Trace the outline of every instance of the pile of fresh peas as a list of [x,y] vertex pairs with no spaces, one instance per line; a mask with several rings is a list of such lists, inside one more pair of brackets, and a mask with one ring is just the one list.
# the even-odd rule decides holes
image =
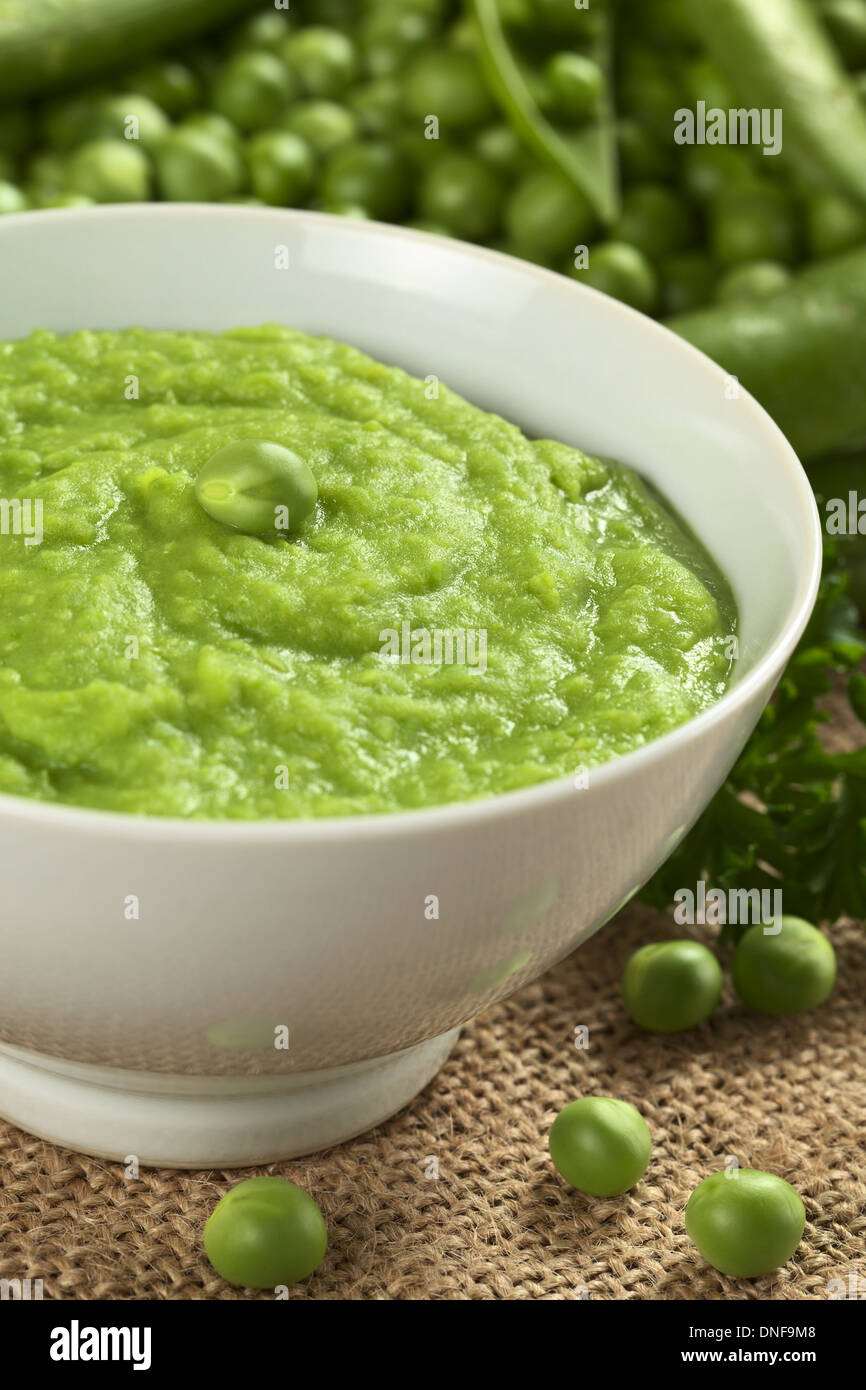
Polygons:
[[[509,43],[544,120],[569,138],[600,118],[609,80],[614,83],[615,137],[623,189],[622,210],[612,226],[603,227],[588,198],[519,136],[491,93],[473,20],[457,0],[294,0],[289,14],[269,6],[238,26],[183,53],[149,62],[107,82],[35,106],[0,111],[0,211],[148,200],[234,202],[299,207],[396,222],[485,244],[581,278],[647,313],[665,316],[720,302],[765,297],[784,287],[796,266],[866,243],[866,213],[837,195],[811,189],[780,156],[763,156],[759,147],[675,146],[673,112],[700,99],[726,110],[739,104],[690,32],[687,0],[654,0],[616,7],[616,41],[607,73],[596,59],[608,0],[578,11],[565,0],[498,0]],[[824,11],[844,59],[866,87],[866,0],[814,0]],[[575,267],[576,246],[589,246],[588,265]],[[130,115],[137,118],[136,138],[128,138]],[[437,138],[431,138],[430,115],[438,118]]]
[[[211,1264],[230,1284],[273,1289],[306,1279],[319,1266],[327,1251],[327,1229],[319,1208],[309,1194],[283,1179],[273,1176],[252,1178],[233,1187],[217,1204],[204,1229],[204,1245]],[[684,1213],[686,1231],[706,1261],[725,1275],[755,1279],[787,1263],[801,1241],[806,1223],[803,1200],[785,1180],[767,1171],[729,1166],[704,1178],[693,1190]],[[566,1105],[554,1119],[548,1140],[552,1164],[569,1186],[591,1197],[613,1199],[628,1193],[649,1171],[652,1154],[652,1135],[644,1117],[631,1103],[607,1096],[585,1096]],[[742,934],[730,965],[735,994],[748,1009],[773,1016],[795,1015],[816,1008],[828,998],[837,976],[833,945],[811,923],[785,916],[768,928],[756,923]],[[694,939],[664,940],[640,948],[627,961],[622,978],[622,1005],[635,1026],[659,1034],[681,1034],[706,1022],[721,1001],[723,972],[714,953]]]

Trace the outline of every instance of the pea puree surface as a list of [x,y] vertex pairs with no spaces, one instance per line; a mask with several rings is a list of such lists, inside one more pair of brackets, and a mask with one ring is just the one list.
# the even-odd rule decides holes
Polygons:
[[[209,818],[298,818],[392,811],[484,797],[597,765],[640,746],[714,703],[726,686],[735,613],[728,586],[698,542],[632,470],[551,441],[533,441],[508,422],[345,345],[276,325],[219,334],[142,330],[34,334],[0,346],[0,499],[42,504],[42,539],[25,536],[7,506],[0,547],[0,792],[122,812]],[[211,518],[195,501],[195,475],[218,449],[244,438],[274,441],[306,460],[318,483],[318,502],[298,535],[267,538],[242,534]],[[450,643],[435,633],[466,633],[466,662],[446,662]]]

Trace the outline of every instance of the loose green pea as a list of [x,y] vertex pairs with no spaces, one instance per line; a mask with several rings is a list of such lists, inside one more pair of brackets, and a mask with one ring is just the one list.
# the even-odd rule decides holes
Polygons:
[[359,127],[364,136],[386,136],[399,127],[403,118],[401,85],[395,77],[379,77],[354,88],[347,98],[348,103],[358,122]]
[[212,101],[215,110],[230,120],[242,131],[252,132],[272,125],[297,95],[297,88],[285,64],[274,54],[267,52],[242,52],[231,58],[217,73],[212,84]]
[[290,16],[283,11],[272,11],[253,16],[242,23],[233,31],[229,45],[230,51],[235,52],[246,50],[279,52],[290,31]]
[[0,215],[24,211],[29,205],[29,201],[23,191],[11,182],[4,180],[0,180]]
[[243,187],[245,175],[243,161],[238,150],[208,130],[190,125],[173,128],[161,144],[156,155],[157,180],[162,198],[171,201],[217,201],[238,193]]
[[628,244],[611,240],[590,246],[587,267],[569,266],[568,273],[582,283],[620,300],[646,314],[652,313],[658,298],[658,281],[650,263],[639,249]]
[[356,138],[358,131],[358,123],[356,115],[344,106],[325,100],[310,100],[292,105],[281,120],[281,127],[299,136],[318,154],[323,156]]
[[646,1172],[651,1153],[651,1136],[647,1124],[635,1107],[616,1098],[589,1097],[567,1104],[556,1118],[550,1132],[549,1147],[553,1163],[564,1179],[574,1188],[594,1196],[617,1196],[632,1188]]
[[525,171],[529,162],[527,152],[520,138],[511,126],[503,122],[486,127],[480,131],[474,139],[472,147],[474,154],[504,176],[510,176]]
[[205,131],[237,152],[243,151],[244,143],[241,133],[231,120],[216,112],[210,111],[198,111],[190,114],[179,128],[186,131],[192,129]]
[[779,262],[769,261],[758,261],[733,267],[722,277],[717,286],[716,297],[719,303],[749,302],[766,299],[788,287],[792,279],[791,271]]
[[689,205],[681,196],[662,184],[647,182],[633,185],[624,195],[621,213],[612,234],[614,239],[636,246],[652,261],[687,247],[693,239],[695,230]]
[[142,149],[152,151],[170,128],[170,123],[166,114],[148,98],[138,93],[130,92],[108,97],[97,104],[89,133],[90,139],[126,139],[134,143],[139,142]]
[[502,198],[500,182],[494,172],[473,156],[456,151],[440,157],[424,175],[418,191],[419,214],[427,220],[447,226],[454,236],[473,241],[482,241],[494,232],[498,223]]
[[365,17],[361,25],[359,42],[366,69],[374,77],[394,76],[400,72],[412,50],[429,41],[433,33],[433,26],[429,16],[411,8],[376,5]]
[[805,1226],[805,1210],[801,1199],[791,1186],[779,1177],[759,1170],[735,1169],[728,1172],[718,1172],[703,1180],[693,1192],[687,1205],[685,1218],[687,1233],[706,1261],[722,1273],[733,1277],[752,1278],[766,1274],[786,1263],[799,1245]]
[[287,39],[282,50],[285,60],[297,74],[304,91],[310,96],[330,98],[338,96],[350,86],[357,74],[358,60],[355,45],[349,37],[338,30],[316,25],[307,25]]
[[176,119],[190,113],[202,99],[201,82],[187,65],[172,59],[166,59],[142,67],[130,75],[130,88],[148,98],[171,118]]
[[814,194],[809,200],[806,209],[807,233],[811,255],[818,259],[840,254],[866,242],[866,211],[838,194],[826,192]]
[[713,253],[722,264],[732,265],[759,260],[776,260],[785,263],[794,262],[798,253],[798,239],[797,220],[787,195],[775,185],[765,183],[732,189],[717,199],[712,212],[710,231],[710,240]]
[[577,122],[588,121],[599,109],[605,85],[604,75],[596,62],[578,53],[563,52],[551,56],[546,66],[546,77],[552,91],[555,104],[560,111]]
[[455,132],[480,124],[489,118],[493,111],[493,103],[479,66],[473,55],[460,50],[434,48],[421,53],[410,63],[403,80],[404,105],[408,115],[423,123],[429,115],[436,116],[446,133]]
[[597,219],[590,203],[566,176],[555,170],[539,168],[526,175],[517,185],[507,201],[504,212],[504,223],[508,237],[521,253],[531,258],[540,257],[545,260],[564,255],[576,245],[588,243],[596,229]]
[[733,985],[740,999],[752,1010],[771,1015],[788,1015],[810,1010],[823,1003],[832,990],[836,974],[835,952],[829,940],[812,925],[797,917],[783,916],[774,926],[781,927],[777,933],[766,933],[762,924],[750,927],[741,938],[735,952],[732,969]]
[[299,456],[280,444],[262,440],[234,441],[218,451],[203,465],[196,478],[195,495],[200,506],[216,521],[248,534],[265,536],[297,532],[315,509],[318,493],[316,479],[308,466]]
[[80,147],[70,159],[67,174],[69,191],[82,194],[100,203],[145,201],[150,191],[150,165],[146,154],[132,142],[119,139],[93,141]]
[[305,1280],[321,1263],[327,1248],[327,1230],[320,1209],[306,1192],[281,1178],[264,1176],[246,1180],[236,1185],[218,1202],[205,1226],[204,1243],[209,1261],[220,1275],[234,1286],[255,1288],[273,1288]]
[[247,160],[253,194],[268,204],[278,206],[296,206],[306,197],[312,184],[315,161],[312,150],[299,136],[287,131],[270,131],[261,133],[252,139],[248,148]]
[[718,1004],[722,988],[722,971],[714,955],[700,943],[687,939],[651,943],[637,950],[627,962],[622,979],[622,994],[625,1008],[633,1022],[650,1032],[669,1033],[684,1031],[695,1027],[707,1019]]
[[391,144],[380,141],[358,142],[343,144],[329,155],[325,165],[320,187],[321,198],[331,202],[355,203],[368,208],[372,217],[384,220],[395,220],[403,209],[407,194],[404,162],[398,150]]

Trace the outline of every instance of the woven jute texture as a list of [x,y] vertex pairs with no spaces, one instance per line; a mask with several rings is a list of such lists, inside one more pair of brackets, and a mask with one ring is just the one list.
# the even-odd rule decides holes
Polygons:
[[[748,1015],[728,989],[710,1023],[688,1034],[664,1038],[641,1033],[626,1019],[619,997],[619,975],[631,951],[648,941],[685,934],[664,916],[633,904],[557,968],[467,1027],[448,1063],[420,1097],[376,1131],[328,1153],[261,1169],[291,1178],[315,1196],[328,1223],[330,1248],[321,1269],[289,1295],[299,1299],[688,1299],[781,1300],[866,1295],[866,928],[850,922],[831,929],[840,973],[832,998],[814,1013],[778,1020]],[[171,1173],[143,1170],[139,1179],[125,1179],[121,1165],[61,1151],[0,1121],[0,1279],[41,1279],[44,1299],[226,1299],[274,1296],[229,1288],[214,1272],[203,1255],[202,1227],[218,1197],[248,1172]],[[731,1160],[782,1175],[802,1195],[808,1215],[805,1236],[793,1259],[779,1272],[755,1281],[731,1281],[705,1265],[685,1234],[684,1207],[696,1183]],[[639,1106],[653,1133],[650,1169],[633,1191],[617,1199],[589,1199],[568,1189],[550,1166],[546,1144],[549,1125],[562,1104],[586,1094],[618,1096]],[[713,930],[697,928],[688,933],[711,942]],[[833,742],[848,741],[837,723]]]
[[[680,1038],[651,1037],[630,1026],[617,996],[621,966],[637,944],[683,932],[645,908],[631,907],[559,967],[468,1027],[443,1071],[413,1104],[375,1132],[327,1154],[270,1166],[310,1190],[322,1207],[330,1232],[330,1249],[319,1271],[290,1297],[324,1299],[826,1299],[842,1282],[866,1292],[866,1011],[866,936],[860,925],[833,929],[841,977],[832,999],[815,1013],[781,1021],[749,1017],[728,993],[710,1024]],[[45,1299],[176,1299],[274,1297],[230,1288],[213,1272],[202,1253],[201,1229],[215,1201],[247,1172],[178,1174],[143,1170],[139,1180],[125,1180],[121,1166],[64,1152],[6,1125],[0,1129],[0,1278],[42,1278]],[[697,1181],[723,1165],[728,1157],[782,1175],[801,1193],[807,1209],[806,1236],[793,1260],[775,1275],[749,1282],[728,1280],[705,1265],[687,1239],[682,1211]],[[615,1095],[635,1103],[649,1120],[654,1146],[649,1172],[631,1193],[616,1199],[588,1199],[564,1187],[545,1152],[548,1127],[561,1104],[585,1094]],[[575,1047],[575,1026],[589,1028],[588,1048]]]

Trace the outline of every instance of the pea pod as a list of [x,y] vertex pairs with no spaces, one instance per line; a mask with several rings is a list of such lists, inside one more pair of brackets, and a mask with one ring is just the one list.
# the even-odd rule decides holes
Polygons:
[[783,110],[783,147],[807,174],[855,200],[866,203],[866,109],[815,11],[806,0],[715,0],[714,4],[701,3],[690,6],[691,17],[710,54],[739,97],[749,107]]
[[796,276],[789,287],[760,303],[737,303],[674,317],[667,324],[738,378],[771,414],[801,456],[810,460],[866,433],[866,393],[863,389],[862,365],[866,358],[866,248],[822,262]]
[[66,84],[106,70],[165,44],[215,27],[225,20],[252,8],[251,0],[136,0],[135,4],[106,0],[0,0],[0,101],[33,93],[41,95],[51,87]]
[[[573,134],[565,133],[553,125],[540,109],[513,53],[503,27],[496,0],[471,0],[479,37],[481,62],[493,93],[510,122],[525,141],[539,156],[565,173],[588,200],[604,222],[611,223],[618,217],[620,204],[615,136],[610,103],[611,82],[607,82],[598,116],[589,125]],[[611,34],[609,20],[596,43],[596,56],[602,69],[610,73]]]

